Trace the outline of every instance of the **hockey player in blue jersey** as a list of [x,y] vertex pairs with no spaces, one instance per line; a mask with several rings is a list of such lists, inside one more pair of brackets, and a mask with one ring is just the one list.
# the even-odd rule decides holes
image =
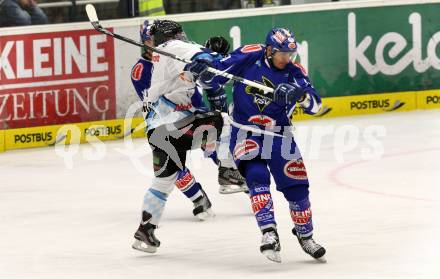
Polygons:
[[233,125],[231,135],[230,148],[239,169],[245,178],[249,188],[252,207],[259,227],[262,233],[261,252],[272,261],[280,262],[280,245],[270,188],[270,173],[273,176],[277,190],[282,192],[289,204],[290,213],[294,226],[292,230],[304,251],[316,259],[322,260],[326,250],[312,239],[313,227],[309,196],[309,181],[304,163],[291,131],[291,119],[293,111],[298,104],[307,114],[315,114],[320,110],[321,100],[301,65],[293,63],[297,54],[297,45],[292,32],[283,28],[274,28],[267,34],[265,45],[256,44],[240,47],[224,59],[210,62],[198,59],[189,65],[190,71],[214,91],[221,87],[228,80],[220,76],[215,76],[206,70],[208,66],[263,84],[274,89],[271,94],[236,81],[233,86]]

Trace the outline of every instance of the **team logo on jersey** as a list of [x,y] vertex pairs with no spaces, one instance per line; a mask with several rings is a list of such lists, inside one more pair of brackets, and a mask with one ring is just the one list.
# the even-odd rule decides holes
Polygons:
[[193,108],[193,106],[190,102],[190,104],[176,104],[176,108],[175,106],[174,111],[182,111],[189,110]]
[[242,47],[241,52],[243,53],[247,53],[254,52],[262,50],[262,49],[261,45],[257,44],[253,44],[249,45],[244,45],[246,46]]
[[139,62],[133,67],[132,72],[132,79],[136,81],[139,81],[141,78],[144,67],[142,63]]
[[[261,112],[272,102],[274,96],[273,92],[269,92],[265,93],[263,90],[250,86],[246,86],[245,91],[248,94],[253,95],[254,99],[254,102],[258,107]],[[275,86],[269,79],[264,76],[262,76],[262,80],[264,85],[269,86],[267,87],[275,88]],[[260,81],[256,81],[254,82],[258,82]]]
[[250,139],[246,139],[240,143],[235,146],[234,151],[234,158],[242,160],[247,158],[249,159],[253,158],[258,154],[259,146],[255,141]]
[[303,211],[292,211],[290,212],[293,222],[298,225],[305,225],[310,222],[310,221],[312,217],[312,212],[310,208],[307,209]]
[[252,115],[248,120],[248,122],[270,128],[275,126],[276,124],[276,120],[268,116],[264,115]]
[[289,161],[284,167],[284,172],[287,177],[298,180],[306,180],[308,179],[306,169],[305,167],[302,159],[296,159]]

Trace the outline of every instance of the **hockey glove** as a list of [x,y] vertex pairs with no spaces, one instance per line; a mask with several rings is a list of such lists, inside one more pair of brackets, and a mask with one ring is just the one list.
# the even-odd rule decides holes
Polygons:
[[302,88],[294,84],[282,83],[277,86],[277,87],[274,91],[274,102],[281,106],[290,105],[295,103],[300,100],[304,98],[305,93]]
[[210,62],[204,59],[195,59],[193,62],[187,65],[187,70],[191,72],[193,75],[195,79],[200,79],[202,82],[207,81],[213,78],[215,74],[212,73],[208,71],[208,67],[210,66]]
[[226,101],[227,97],[223,88],[221,88],[215,92],[210,90],[206,90],[207,94],[207,99],[210,105],[211,110],[217,110],[223,112],[227,112],[227,105]]

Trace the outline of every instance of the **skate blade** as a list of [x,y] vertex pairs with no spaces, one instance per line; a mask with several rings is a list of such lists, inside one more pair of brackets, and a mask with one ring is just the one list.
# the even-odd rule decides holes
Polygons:
[[199,220],[204,221],[211,219],[215,217],[215,214],[211,208],[210,207],[207,211],[203,212],[200,213],[196,215],[196,216]]
[[262,252],[263,255],[270,260],[274,262],[281,263],[281,259],[280,252],[278,251],[268,250],[266,250]]
[[157,251],[157,247],[153,246],[150,246],[141,241],[136,239],[132,245],[132,248],[139,251],[150,253],[155,253]]
[[248,191],[248,187],[244,186],[230,187],[232,186],[226,185],[222,185],[221,187],[220,185],[219,192],[221,194],[232,194],[241,192],[245,192]]

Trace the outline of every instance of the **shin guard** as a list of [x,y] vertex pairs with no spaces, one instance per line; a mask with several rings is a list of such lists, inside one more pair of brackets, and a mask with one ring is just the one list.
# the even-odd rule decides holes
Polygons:
[[249,192],[253,211],[255,215],[258,225],[262,231],[270,227],[276,228],[276,224],[274,216],[274,212],[273,201],[271,196],[270,189],[269,185],[255,185],[254,183],[253,187],[249,187]]
[[311,236],[313,232],[312,213],[310,206],[310,202],[307,196],[304,200],[296,201],[289,201],[289,205],[291,217],[294,223],[296,232],[302,237],[306,237]]
[[192,201],[193,201],[202,196],[201,187],[201,185],[197,182],[196,182],[195,178],[192,174],[189,169],[185,167],[184,169],[178,172],[177,180],[176,180],[175,184],[180,191],[188,198]]

